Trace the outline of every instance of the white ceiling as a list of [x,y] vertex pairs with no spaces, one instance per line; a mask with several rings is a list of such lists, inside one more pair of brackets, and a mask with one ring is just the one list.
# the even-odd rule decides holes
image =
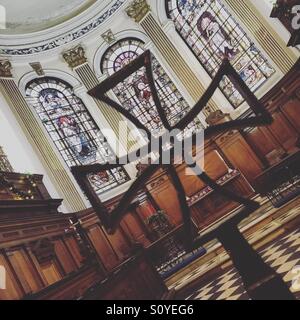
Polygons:
[[22,34],[40,31],[55,26],[77,15],[82,12],[97,1],[98,2],[102,2],[102,0],[0,0],[0,5],[4,6],[6,10],[6,29],[0,31],[3,34]]

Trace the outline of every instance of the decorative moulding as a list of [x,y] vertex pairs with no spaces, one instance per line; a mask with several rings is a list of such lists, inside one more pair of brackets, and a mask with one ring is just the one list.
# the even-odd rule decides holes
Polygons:
[[[11,56],[19,56],[36,54],[54,49],[79,39],[93,31],[105,22],[123,6],[128,0],[116,0],[114,1],[110,1],[110,5],[103,10],[103,5],[101,6],[102,10],[95,16],[91,18],[91,14],[97,10],[94,6],[90,7],[94,11],[87,10],[85,15],[81,15],[77,18],[72,19],[71,22],[66,22],[63,28],[58,28],[58,30],[51,32],[48,30],[27,36],[23,36],[13,37],[0,35],[1,42],[6,44],[0,46],[0,55]],[[20,42],[17,46],[13,44]],[[45,37],[49,38],[45,42]]]

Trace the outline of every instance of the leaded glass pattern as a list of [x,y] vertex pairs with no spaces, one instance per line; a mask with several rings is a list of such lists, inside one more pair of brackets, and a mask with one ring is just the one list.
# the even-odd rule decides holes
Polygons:
[[[29,103],[33,106],[35,111],[63,159],[69,167],[97,163],[103,163],[115,160],[115,155],[104,136],[81,100],[75,95],[71,86],[65,82],[56,78],[44,77],[32,81],[27,85],[26,94]],[[91,175],[89,178],[96,192],[100,194],[108,190],[126,182],[128,178],[126,171],[121,167],[112,170],[99,173],[95,175]]]
[[[228,57],[235,69],[253,92],[259,88],[275,71],[262,54],[227,10],[220,0],[166,0],[166,6],[169,17],[173,20],[177,31],[181,36],[198,59],[210,76],[214,77],[220,66],[224,57]],[[242,97],[226,76],[220,84],[220,88],[232,105],[236,108],[244,101]]]
[[[154,136],[158,136],[163,132],[163,127],[154,101],[144,67],[139,70],[117,85],[113,90],[121,105],[139,120]],[[168,120],[172,127],[191,109],[188,104],[155,57],[153,57],[152,65],[155,82],[159,97]],[[140,55],[144,53],[144,43],[137,39],[123,39],[108,49],[103,58],[101,64],[102,72],[110,76],[121,69]],[[185,132],[185,135],[190,135],[194,130],[203,128],[198,118],[193,121]]]

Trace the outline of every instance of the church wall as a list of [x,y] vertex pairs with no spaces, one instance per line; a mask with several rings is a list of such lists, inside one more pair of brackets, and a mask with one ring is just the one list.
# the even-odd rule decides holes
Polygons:
[[[128,36],[139,35],[142,40],[146,42],[146,47],[150,48],[154,53],[156,57],[162,64],[173,81],[179,89],[190,105],[194,105],[194,100],[182,84],[180,79],[168,64],[166,59],[152,42],[141,26],[128,17],[124,10],[124,5],[116,14],[105,22],[100,28],[93,31],[79,40],[74,41],[46,53],[39,53],[34,55],[22,56],[16,56],[10,59],[13,65],[13,74],[19,86],[22,93],[25,84],[25,80],[32,76],[32,70],[28,62],[40,62],[46,73],[58,76],[56,77],[74,78],[76,83],[75,87],[75,91],[84,102],[89,109],[100,128],[105,128],[109,126],[107,120],[91,98],[87,95],[84,87],[75,71],[70,68],[62,57],[62,53],[78,44],[83,45],[89,64],[91,65],[99,80],[103,80],[103,76],[100,71],[97,65],[99,51],[104,52],[109,45],[102,39],[102,34],[110,28],[117,39]],[[168,36],[172,42],[176,43],[176,47],[183,59],[191,65],[196,75],[205,84],[210,82],[210,78],[197,60],[177,33],[172,22],[167,17],[164,6],[164,1],[149,0],[152,9],[153,15],[159,22],[163,30]],[[234,111],[222,94],[219,90],[214,96],[214,100],[217,106],[225,112],[230,112],[232,117],[234,118],[240,115],[246,110],[247,106],[242,106]],[[260,98],[265,92],[283,76],[276,65],[272,65],[277,69],[276,74],[256,93]],[[51,182],[46,168],[39,164],[40,172],[44,173],[46,181],[53,195],[58,196],[60,193],[55,185],[55,181],[51,180]],[[28,168],[38,168],[38,159],[34,160],[27,156],[28,162]],[[259,7],[254,0],[252,2],[259,8],[261,7],[264,17],[269,21],[265,13],[268,10],[261,5]],[[77,185],[76,188],[86,206],[89,206]],[[248,30],[246,25],[242,26],[248,31],[248,35],[253,38],[253,34]],[[129,168],[130,175],[133,177],[135,173],[133,169]],[[281,29],[279,36],[284,38],[284,33]],[[109,198],[113,195],[114,191],[105,197],[105,199]],[[68,170],[63,162],[62,164],[67,172]],[[27,161],[21,164],[24,167]],[[264,49],[258,45],[264,53]],[[72,178],[68,171],[70,179]]]
[[[153,242],[143,222],[151,211],[161,208],[165,210],[174,226],[178,226],[182,223],[175,191],[167,174],[160,172],[147,183],[147,189],[152,197],[148,198],[154,208],[145,205],[129,212],[114,235],[109,235],[103,228],[93,209],[74,214],[84,229],[82,233],[99,263],[97,268],[93,265],[83,266],[85,254],[69,221],[74,215],[59,215],[49,211],[49,199],[40,207],[22,208],[23,202],[17,202],[22,212],[2,207],[0,230],[0,264],[7,269],[8,289],[0,292],[0,299],[19,299],[29,297],[33,294],[44,297],[77,298],[91,286],[108,277],[106,290],[100,292],[98,297],[113,297],[122,295],[134,283],[134,294],[138,295],[139,291],[146,285],[152,288],[151,284],[161,290],[161,284],[149,268],[146,260],[138,260],[136,264],[126,266],[126,260],[133,255],[137,240],[149,251]],[[262,102],[275,118],[273,125],[262,129],[266,130],[262,136],[260,131],[231,132],[206,141],[205,150],[206,160],[205,169],[216,180],[227,174],[229,168],[239,170],[241,174],[225,182],[228,189],[246,197],[253,197],[252,178],[272,165],[274,160],[281,161],[274,156],[274,152],[280,145],[288,155],[299,149],[298,141],[300,132],[300,122],[298,109],[300,105],[299,92],[299,64],[276,87],[263,97]],[[211,193],[192,205],[191,209],[195,226],[201,230],[227,215],[237,205]],[[176,168],[185,186],[189,198],[206,187],[198,181],[195,177],[182,174],[185,168],[182,164]],[[145,270],[151,274],[151,280],[143,279],[135,284],[137,272]],[[285,138],[279,143],[278,139],[283,125],[288,128],[285,132]],[[110,274],[120,268],[118,281]],[[267,147],[261,146],[265,136],[269,138]]]

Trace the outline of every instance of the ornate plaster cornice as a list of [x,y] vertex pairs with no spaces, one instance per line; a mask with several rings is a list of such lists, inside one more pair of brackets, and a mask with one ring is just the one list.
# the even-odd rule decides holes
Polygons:
[[[31,39],[28,39],[28,44],[24,44],[23,36],[22,38],[23,44],[15,45],[8,44],[6,45],[0,45],[0,55],[7,56],[21,56],[37,54],[46,51],[52,50],[61,46],[82,38],[84,36],[90,33],[96,29],[105,22],[123,6],[128,0],[114,0],[105,11],[102,11],[92,19],[89,17],[85,23],[80,23],[80,27],[69,26],[71,31],[67,31],[62,34],[55,36],[51,35],[51,39],[48,41],[42,40],[40,39],[35,41]],[[17,41],[13,42],[16,43]]]

